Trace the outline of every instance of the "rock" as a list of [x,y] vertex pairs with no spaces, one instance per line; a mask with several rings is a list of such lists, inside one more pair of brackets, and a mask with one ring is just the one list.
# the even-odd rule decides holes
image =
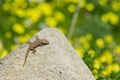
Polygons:
[[50,44],[42,46],[36,48],[36,52],[35,55],[30,53],[32,53],[32,50],[29,54],[27,58],[27,61],[24,67],[23,66],[24,61],[26,52],[29,45],[30,44],[26,43],[20,46],[20,47],[13,51],[8,55],[0,61],[3,64],[0,64],[0,80],[95,80],[92,74],[81,58],[80,58],[76,52],[70,44],[66,38],[60,31],[55,28],[45,28],[30,39],[29,41],[32,42],[36,39],[35,37],[37,34],[39,38],[42,39],[44,38],[48,40]]

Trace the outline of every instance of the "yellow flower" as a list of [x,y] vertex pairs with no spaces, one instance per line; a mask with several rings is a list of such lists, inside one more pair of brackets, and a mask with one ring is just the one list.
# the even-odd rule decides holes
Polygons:
[[101,65],[100,61],[97,59],[95,59],[93,67],[96,69],[100,69],[100,65]]
[[11,5],[9,4],[11,3],[4,3],[3,5],[3,9],[6,11],[10,10]]
[[113,69],[112,65],[108,65],[106,69],[100,72],[104,75],[107,76],[108,76],[112,73],[112,69]]
[[90,45],[89,41],[92,39],[92,35],[90,34],[88,34],[79,38],[80,44],[82,44],[83,48],[85,49],[89,49],[91,45]]
[[120,54],[120,45],[119,45],[115,48],[115,52],[118,54]]
[[83,48],[76,48],[76,50],[79,56],[82,58],[84,57],[83,52],[84,52]]
[[19,45],[12,45],[11,50],[15,50],[18,46]]
[[16,5],[17,9],[18,7],[22,8],[26,8],[27,6],[27,4],[25,0],[14,0],[13,4],[14,8]]
[[104,63],[105,61],[106,63],[106,56],[102,56],[99,58],[100,62]]
[[37,22],[40,17],[41,14],[40,11],[35,8],[30,8],[32,9],[28,9],[26,12],[26,15],[30,18],[33,23]]
[[96,44],[99,48],[103,48],[104,46],[104,41],[102,39],[98,39],[96,40]]
[[98,71],[99,70],[95,69],[91,72],[94,74],[95,79],[98,79]]
[[113,57],[112,53],[108,50],[106,50],[105,52],[104,50],[103,56],[105,57],[106,63],[111,64],[113,59]]
[[[79,1],[77,0],[65,0],[61,2],[70,3],[77,3]],[[60,2],[61,0],[58,1]]]
[[54,18],[50,17],[47,17],[46,20],[45,20],[47,25],[51,27],[53,27],[57,26],[58,21]]
[[106,23],[109,21],[109,15],[107,14],[103,14],[101,17],[102,21]]
[[88,53],[91,57],[94,57],[95,55],[95,51],[93,50],[89,50]]
[[86,43],[87,41],[86,37],[84,36],[83,36],[79,38],[80,43]]
[[39,11],[43,14],[47,16],[50,16],[52,13],[52,6],[51,6],[47,3],[43,3],[39,5],[38,6],[38,11]]
[[4,58],[8,53],[9,52],[5,49],[3,49],[1,56],[0,54],[0,59]]
[[86,38],[88,41],[92,40],[92,35],[91,34],[87,34],[86,37]]
[[77,0],[71,0],[71,2],[76,3],[79,1]]
[[102,6],[107,5],[105,4],[109,1],[107,0],[99,0],[99,4]]
[[17,4],[24,2],[24,0],[15,0],[14,2]]
[[118,63],[114,63],[113,65],[112,63],[112,71],[118,72],[119,70],[120,72],[120,65]]
[[17,16],[21,17],[25,17],[26,16],[26,12],[25,11],[21,9],[18,9],[15,11]]
[[109,12],[108,15],[109,15],[109,19],[110,23],[114,25],[118,24],[119,20],[119,16],[111,12]]
[[98,75],[96,74],[94,75],[95,79],[98,79]]
[[111,35],[106,35],[108,36],[104,36],[106,37],[104,38],[106,42],[106,43],[111,44],[113,40]]
[[72,4],[68,6],[68,11],[72,13],[75,11],[75,5]]
[[113,13],[113,12],[109,12],[107,13],[102,15],[101,17],[102,21],[106,23],[106,22],[110,21],[110,23],[114,25],[118,24],[119,20],[119,16]]
[[112,9],[115,11],[119,11],[120,9],[120,3],[116,1],[112,1]]
[[13,26],[13,30],[18,33],[21,34],[22,34],[26,31],[25,30],[22,25],[18,24],[19,23],[15,23]]
[[90,44],[87,42],[83,44],[84,49],[86,50],[90,48]]
[[80,8],[84,8],[86,5],[87,4],[85,0],[80,0]]
[[107,66],[106,71],[108,71],[112,72],[113,66],[111,63],[109,66],[108,64],[108,68]]
[[111,70],[105,70],[100,72],[105,76],[109,76],[111,74]]
[[92,66],[96,69],[99,69],[100,67],[100,63],[96,63]]
[[18,38],[21,44],[22,43],[23,43],[27,41],[30,37],[30,35],[26,35],[22,36],[18,36],[20,37]]
[[59,21],[64,21],[65,17],[64,14],[59,11],[55,12],[55,18]]
[[98,72],[97,68],[96,70],[95,68],[92,72],[93,74],[97,74]]
[[86,6],[86,10],[91,11],[95,10],[94,9],[94,5],[92,3],[88,3]]

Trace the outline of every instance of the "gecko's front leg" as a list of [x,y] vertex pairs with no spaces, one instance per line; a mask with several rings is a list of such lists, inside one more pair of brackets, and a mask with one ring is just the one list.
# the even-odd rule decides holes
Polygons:
[[36,50],[34,49],[36,48],[33,48],[30,50],[34,52],[31,53],[35,55]]

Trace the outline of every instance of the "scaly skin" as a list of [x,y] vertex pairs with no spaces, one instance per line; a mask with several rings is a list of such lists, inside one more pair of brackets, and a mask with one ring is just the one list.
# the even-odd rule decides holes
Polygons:
[[27,50],[24,62],[23,67],[24,67],[27,60],[27,57],[30,51],[34,51],[33,52],[34,55],[36,51],[36,48],[40,46],[49,44],[49,42],[45,39],[40,39],[39,40],[38,35],[36,39],[34,42],[28,42],[29,44],[29,46]]

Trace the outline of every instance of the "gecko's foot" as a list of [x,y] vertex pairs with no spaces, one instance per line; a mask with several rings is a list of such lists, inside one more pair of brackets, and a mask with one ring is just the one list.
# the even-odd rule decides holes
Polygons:
[[34,51],[31,53],[35,55],[35,52],[37,51]]

